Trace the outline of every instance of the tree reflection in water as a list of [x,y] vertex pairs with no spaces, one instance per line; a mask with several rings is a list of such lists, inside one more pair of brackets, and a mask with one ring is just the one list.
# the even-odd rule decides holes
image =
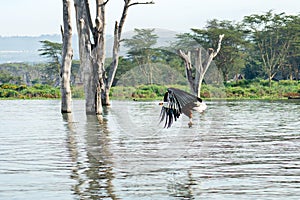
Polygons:
[[187,171],[186,174],[187,175],[175,175],[175,174],[172,176],[180,176],[178,177],[174,177],[174,180],[170,180],[168,186],[168,191],[170,195],[171,196],[176,198],[185,199],[191,199],[189,200],[195,199],[195,194],[193,193],[194,189],[193,186],[197,186],[197,184],[195,180],[193,179],[191,171]]
[[76,126],[77,122],[74,122],[72,113],[63,114],[63,118],[67,123],[66,125],[69,130],[67,140],[67,147],[69,151],[71,159],[74,164],[71,177],[76,182],[72,189],[75,195],[80,199],[101,199],[106,198],[117,199],[114,193],[112,182],[114,176],[112,170],[111,154],[109,148],[109,133],[107,126],[107,122],[106,120],[93,115],[87,115],[83,134]]

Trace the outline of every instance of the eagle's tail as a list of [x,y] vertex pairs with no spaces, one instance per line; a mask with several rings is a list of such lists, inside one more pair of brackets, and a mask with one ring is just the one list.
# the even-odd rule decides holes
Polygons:
[[201,113],[205,111],[207,107],[208,106],[204,103],[206,102],[199,102],[199,100],[196,104],[196,105],[193,109],[198,112]]

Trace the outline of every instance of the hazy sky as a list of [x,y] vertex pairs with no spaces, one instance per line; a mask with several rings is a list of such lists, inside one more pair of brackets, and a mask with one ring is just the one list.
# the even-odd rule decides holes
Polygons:
[[[208,20],[214,19],[240,21],[244,16],[254,14],[262,14],[272,9],[275,13],[283,12],[290,14],[300,14],[300,0],[210,0],[152,0],[156,3],[153,5],[142,5],[134,6],[129,9],[128,17],[125,23],[124,32],[129,31],[135,28],[162,28],[180,32],[187,32],[192,28],[203,28]],[[60,34],[60,26],[62,23],[62,0],[6,0],[1,2],[0,9],[0,36],[35,36],[43,34]],[[109,34],[113,32],[113,25],[115,20],[119,20],[121,13],[123,4],[123,0],[110,0],[106,11],[107,23],[107,27],[106,32]],[[74,25],[74,33],[77,32]],[[146,1],[144,0],[132,0],[135,1]],[[91,4],[95,1],[90,0]]]

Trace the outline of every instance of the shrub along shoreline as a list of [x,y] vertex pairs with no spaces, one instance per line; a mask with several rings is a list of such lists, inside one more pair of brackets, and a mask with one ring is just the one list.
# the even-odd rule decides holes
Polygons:
[[[272,81],[272,85],[270,88],[268,80],[241,80],[217,85],[211,84],[210,85],[202,84],[201,97],[205,99],[286,99],[289,97],[295,98],[300,97],[300,81],[290,80]],[[53,99],[60,98],[60,88],[47,85],[36,84],[32,86],[9,84],[5,83],[0,85],[0,99]],[[136,87],[126,86],[113,86],[110,93],[111,99],[126,100],[161,100],[168,87],[174,87],[189,91],[189,87],[180,85],[165,86],[157,85],[141,85]],[[72,88],[72,94],[73,98],[84,98],[83,86],[77,86]]]

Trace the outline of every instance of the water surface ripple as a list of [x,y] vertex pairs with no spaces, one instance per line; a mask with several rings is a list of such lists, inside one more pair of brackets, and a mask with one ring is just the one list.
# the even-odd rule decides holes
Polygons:
[[207,112],[201,115],[195,115],[193,128],[187,128],[188,119],[182,116],[170,129],[164,129],[162,124],[158,124],[160,108],[156,102],[143,102],[113,101],[111,107],[105,110],[104,118],[100,119],[94,116],[85,116],[84,101],[74,100],[74,113],[66,115],[60,115],[60,102],[56,100],[1,100],[0,108],[0,199],[144,199],[281,199],[300,199],[300,101],[215,101],[207,102],[208,106]]

